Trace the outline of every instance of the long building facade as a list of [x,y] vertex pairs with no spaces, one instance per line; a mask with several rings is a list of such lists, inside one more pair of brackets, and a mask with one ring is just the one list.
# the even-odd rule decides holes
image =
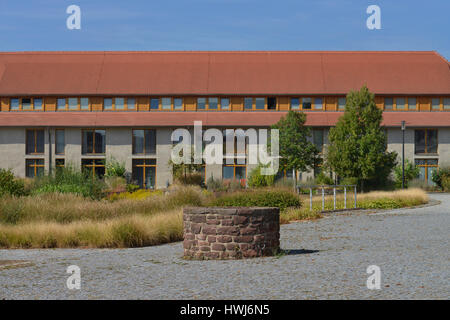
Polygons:
[[[114,159],[123,163],[135,183],[148,188],[164,188],[173,182],[172,168],[169,161],[173,144],[170,136],[175,128],[192,129],[194,121],[201,121],[204,128],[231,129],[266,128],[275,123],[290,110],[301,111],[307,114],[306,125],[312,128],[312,140],[325,154],[328,141],[328,133],[345,110],[345,94],[366,85],[374,93],[377,106],[383,110],[383,125],[386,129],[389,149],[401,155],[402,143],[401,121],[405,121],[405,157],[421,168],[420,178],[431,183],[431,172],[439,166],[450,165],[450,67],[448,61],[437,53],[430,52],[30,52],[0,53],[0,168],[10,168],[18,177],[33,177],[66,165],[89,170],[94,174],[102,175],[105,170],[105,160]],[[238,154],[233,164],[202,166],[205,178],[245,180],[253,166],[237,162]],[[321,171],[319,165],[307,172],[299,173],[299,178],[304,181]]]

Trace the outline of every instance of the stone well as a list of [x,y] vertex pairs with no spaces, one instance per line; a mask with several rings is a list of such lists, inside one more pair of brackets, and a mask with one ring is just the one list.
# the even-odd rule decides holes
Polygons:
[[279,239],[280,235],[279,214],[279,208],[245,207],[191,207],[183,209],[184,231],[184,255],[186,258],[201,259],[236,259],[275,255],[278,252],[280,244]]

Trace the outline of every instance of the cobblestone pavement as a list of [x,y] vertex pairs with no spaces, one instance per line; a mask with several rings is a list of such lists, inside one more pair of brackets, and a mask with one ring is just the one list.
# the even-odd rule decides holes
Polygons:
[[[442,202],[438,205],[412,209],[402,209],[377,213],[357,212],[333,215],[317,221],[296,223],[282,226],[281,233],[282,248],[290,250],[288,255],[237,261],[186,261],[181,258],[182,248],[181,243],[134,249],[88,249],[0,250],[0,260],[29,260],[32,266],[0,270],[0,299],[195,299],[414,299],[450,299],[449,252],[450,194],[432,194],[432,198]],[[381,269],[381,290],[367,290],[366,283],[368,275],[365,271],[369,265],[378,265]],[[81,268],[81,290],[69,290],[66,286],[67,277],[66,268],[74,264]]]

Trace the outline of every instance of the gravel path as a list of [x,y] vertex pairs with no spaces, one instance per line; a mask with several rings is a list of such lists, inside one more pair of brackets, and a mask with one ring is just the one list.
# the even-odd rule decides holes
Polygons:
[[[441,201],[440,205],[411,209],[402,209],[372,214],[354,212],[349,214],[335,214],[315,222],[292,223],[281,227],[281,248],[291,250],[289,254],[284,256],[236,261],[186,261],[182,259],[182,244],[177,243],[153,247],[130,249],[92,249],[0,250],[0,260],[29,260],[32,266],[0,270],[0,299],[222,299],[450,299],[449,253],[450,194],[432,194],[432,198]],[[370,265],[378,265],[381,269],[381,290],[368,290],[366,286],[367,275],[366,268]],[[66,288],[67,267],[74,264],[81,268],[81,290],[70,290]]]

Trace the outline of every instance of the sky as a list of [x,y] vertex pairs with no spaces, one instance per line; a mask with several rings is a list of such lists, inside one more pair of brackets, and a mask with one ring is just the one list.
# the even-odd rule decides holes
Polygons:
[[[42,1],[14,0],[0,0],[0,51],[30,51],[145,50],[355,50],[435,50],[448,60],[450,56],[450,0],[445,0],[280,0],[135,0],[122,1],[108,0],[46,0]],[[369,30],[365,23],[369,16],[366,12],[368,5],[378,5],[381,10],[381,30]],[[81,29],[68,30],[65,22],[69,16],[66,12],[67,7],[73,4],[81,8]]]

